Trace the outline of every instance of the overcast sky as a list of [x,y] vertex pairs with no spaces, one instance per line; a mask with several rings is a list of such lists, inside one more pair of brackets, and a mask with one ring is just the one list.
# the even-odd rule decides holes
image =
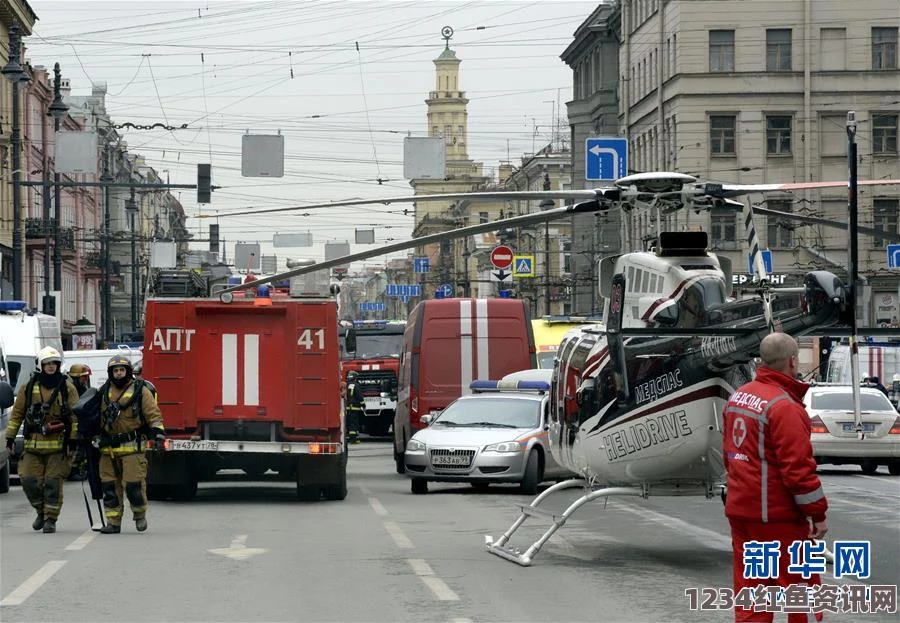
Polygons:
[[[108,83],[107,106],[115,123],[189,125],[175,132],[123,130],[131,152],[144,155],[158,171],[168,170],[172,183],[195,183],[197,162],[212,162],[214,184],[226,187],[213,193],[211,209],[221,214],[252,207],[274,207],[343,199],[410,195],[412,190],[402,176],[403,136],[426,136],[426,97],[435,84],[434,60],[443,49],[442,26],[454,28],[451,46],[461,60],[460,85],[469,99],[469,157],[494,170],[500,160],[517,159],[550,141],[557,108],[565,119],[565,102],[571,99],[572,72],[559,58],[577,27],[599,3],[593,2],[495,0],[491,1],[299,1],[107,2],[30,0],[39,20],[26,43],[30,62],[50,68],[59,61],[75,95],[89,94],[92,81]],[[316,242],[353,240],[355,227],[375,227],[377,243],[409,238],[413,219],[396,204],[310,211],[308,216],[259,217],[250,224],[240,218],[219,219],[230,257],[235,240],[271,242],[273,232],[312,231]],[[252,133],[282,133],[285,137],[285,177],[278,179],[241,178],[241,136],[248,130]],[[313,249],[263,249],[263,254],[277,253],[281,266],[288,257],[323,258],[321,243]],[[198,213],[194,190],[178,195],[189,217]],[[209,220],[188,219],[190,230],[204,237]]]

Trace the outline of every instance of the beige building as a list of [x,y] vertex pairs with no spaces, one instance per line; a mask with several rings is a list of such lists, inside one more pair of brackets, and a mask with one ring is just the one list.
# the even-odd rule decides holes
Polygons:
[[[846,112],[856,112],[860,180],[896,177],[900,166],[897,143],[900,79],[897,51],[900,14],[896,0],[874,0],[854,5],[821,0],[786,2],[775,0],[711,1],[689,0],[623,0],[606,15],[604,24],[618,35],[618,129],[612,134],[627,137],[630,145],[630,168],[637,171],[673,170],[721,182],[760,183],[842,180],[847,178]],[[863,302],[870,322],[881,321],[900,312],[899,278],[886,268],[886,242],[898,239],[899,188],[884,187],[859,191],[860,224],[884,231],[884,238],[860,237],[860,273],[873,286]],[[841,230],[758,217],[756,225],[762,245],[773,252],[774,272],[792,281],[811,268],[825,266],[840,273],[847,266],[847,234]],[[731,210],[706,213],[685,212],[670,220],[669,228],[708,230],[714,250],[730,257],[737,271],[747,272],[744,220]],[[842,187],[828,190],[750,196],[750,200],[769,208],[844,221],[847,217],[847,192]],[[574,60],[576,101],[605,98],[584,85],[609,90],[602,74],[606,62],[597,63],[601,76],[589,75]],[[609,131],[605,116],[596,131]]]

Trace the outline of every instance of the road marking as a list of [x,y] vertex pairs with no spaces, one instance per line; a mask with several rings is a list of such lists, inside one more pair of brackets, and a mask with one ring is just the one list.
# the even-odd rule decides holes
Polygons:
[[77,538],[71,543],[65,547],[65,550],[70,551],[74,551],[81,550],[95,538],[97,533],[92,530],[88,530]]
[[268,550],[264,548],[247,547],[245,544],[249,535],[244,534],[242,535],[236,535],[229,547],[225,548],[208,549],[207,551],[213,554],[219,555],[238,560],[245,560],[250,558],[255,555],[267,552]]
[[421,559],[407,559],[414,572],[432,591],[439,601],[459,601],[458,595],[444,583],[444,581],[435,576],[434,572],[425,560]]
[[709,546],[729,552],[733,551],[731,538],[714,531],[697,526],[673,517],[664,515],[642,507],[638,508],[617,500],[615,507],[662,524],[681,534],[686,534],[694,537],[702,543]]
[[383,524],[385,528],[395,542],[396,546],[402,549],[413,549],[414,545],[403,532],[397,523],[393,521],[384,521]]
[[367,496],[372,494],[371,490],[365,485],[361,485],[359,488],[362,493]]
[[[900,485],[900,481],[895,480],[891,480],[890,477],[887,478],[883,476],[873,476],[858,474],[855,476],[858,478],[863,478],[875,480],[884,483]],[[873,492],[869,489],[865,490],[870,493]]]
[[56,573],[68,561],[62,560],[53,560],[48,562],[1,601],[0,606],[16,606],[20,605],[24,602]]
[[375,513],[379,516],[383,517],[389,515],[389,513],[386,508],[382,505],[378,499],[373,497],[368,498],[369,502]]
[[452,620],[451,618],[451,623],[472,623],[472,620],[468,618],[453,618]]

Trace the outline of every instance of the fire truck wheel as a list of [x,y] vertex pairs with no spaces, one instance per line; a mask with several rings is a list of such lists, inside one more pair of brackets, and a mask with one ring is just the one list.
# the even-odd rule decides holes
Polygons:
[[322,492],[325,499],[338,501],[343,500],[346,498],[348,492],[346,474],[345,470],[337,483],[328,485],[322,487]]
[[300,501],[305,501],[309,502],[318,501],[320,498],[321,490],[319,486],[315,485],[305,485],[297,484],[297,496]]
[[411,493],[413,494],[420,495],[427,494],[428,488],[428,481],[424,479],[420,478],[411,478]]
[[891,461],[888,465],[888,470],[890,475],[896,476],[900,475],[900,461],[894,460],[896,461]]

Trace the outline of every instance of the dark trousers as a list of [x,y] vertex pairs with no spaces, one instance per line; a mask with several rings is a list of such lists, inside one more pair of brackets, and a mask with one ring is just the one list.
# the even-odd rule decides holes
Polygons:
[[346,408],[347,418],[347,430],[349,435],[354,436],[358,435],[360,427],[360,422],[363,412],[363,410],[359,407],[350,406]]

